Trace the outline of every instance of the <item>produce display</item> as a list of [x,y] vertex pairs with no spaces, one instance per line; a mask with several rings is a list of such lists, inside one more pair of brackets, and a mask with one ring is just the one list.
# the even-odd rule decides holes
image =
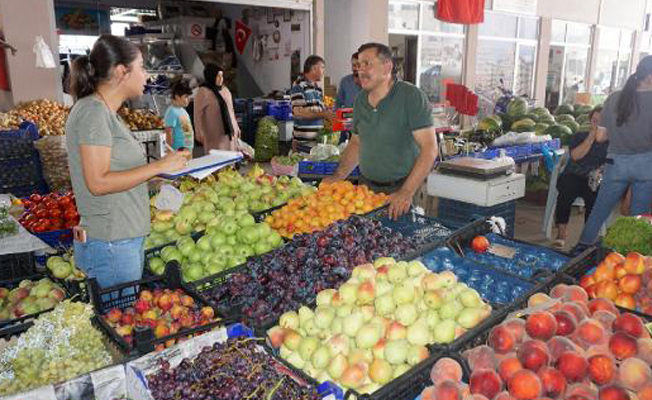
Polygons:
[[15,130],[19,129],[20,124],[23,122],[21,118],[14,114],[10,113],[6,113],[0,112],[0,131]]
[[647,400],[652,392],[652,340],[641,319],[633,314],[619,311],[611,301],[603,298],[589,300],[589,295],[580,287],[561,284],[552,288],[549,296],[539,292],[529,299],[526,318],[510,318],[488,332],[486,344],[466,350],[463,354],[471,372],[468,384],[462,382],[462,368],[456,360],[445,358],[438,360],[432,368],[431,377],[434,385],[425,389],[421,396],[422,400],[462,399],[472,395],[490,400],[497,399],[533,400],[539,398],[585,400],[624,400],[636,397]]
[[84,281],[86,276],[83,271],[76,267],[74,257],[71,253],[66,253],[60,256],[53,256],[48,258],[46,262],[46,267],[52,274],[55,278],[70,281]]
[[274,157],[274,161],[279,164],[282,165],[287,166],[291,166],[295,165],[304,159],[304,156],[300,154],[296,153],[286,156],[278,156]]
[[156,130],[165,129],[164,122],[162,118],[154,113],[153,112],[139,109],[131,109],[127,107],[122,107],[118,110],[118,114],[126,124],[131,131]]
[[321,183],[317,191],[309,195],[288,201],[287,205],[269,215],[265,220],[284,237],[292,237],[297,234],[314,232],[324,228],[335,221],[348,218],[352,214],[360,214],[367,213],[385,204],[388,196],[382,193],[376,194],[363,185],[357,186],[348,181],[342,181],[333,183]]
[[612,252],[602,261],[598,264],[594,272],[587,274],[580,280],[580,284],[587,292],[590,298],[605,298],[611,300],[618,306],[631,310],[638,309],[646,314],[652,315],[652,257],[647,257],[635,252],[628,253],[626,257],[616,252]]
[[318,394],[316,388],[302,385],[283,372],[283,368],[259,347],[261,340],[250,338],[233,338],[221,343],[217,343],[206,347],[193,359],[185,359],[177,366],[171,367],[168,361],[160,360],[160,370],[147,376],[148,385],[154,400],[201,399],[237,400],[246,399],[284,400],[317,400],[321,398]]
[[353,269],[351,278],[337,289],[325,289],[316,294],[316,310],[303,306],[296,311],[285,312],[279,319],[279,324],[267,331],[272,345],[280,351],[280,355],[293,365],[303,370],[319,382],[332,381],[346,388],[355,389],[361,393],[372,393],[429,356],[426,345],[434,343],[446,344],[478,324],[491,313],[491,306],[483,302],[478,293],[463,283],[458,283],[455,275],[449,272],[431,273],[420,261],[398,262],[390,258],[379,258],[372,264],[361,265]]
[[103,343],[103,335],[92,325],[93,307],[87,304],[65,300],[52,311],[41,315],[34,321],[34,325],[16,339],[8,343],[0,354],[0,395],[7,395],[54,383],[65,381],[89,372],[112,364],[114,360]]
[[71,190],[72,186],[69,169],[67,148],[65,140],[65,136],[46,136],[34,142],[34,146],[39,153],[43,171],[43,175],[47,183],[50,190],[57,192]]
[[[201,307],[195,303],[193,298],[180,289],[173,290],[169,289],[155,289],[154,291],[142,290],[133,305],[123,310],[116,307],[111,309],[102,317],[128,344],[132,344],[134,331],[138,328],[151,328],[155,337],[159,339],[189,329],[206,325],[215,320],[214,310],[210,307]],[[171,339],[164,344],[157,346],[157,350],[174,345],[177,340]]]
[[354,267],[367,263],[384,255],[398,257],[416,249],[411,240],[382,226],[379,222],[358,216],[352,216],[347,220],[334,223],[322,232],[305,235],[298,235],[290,242],[280,248],[256,258],[250,259],[244,268],[228,276],[225,281],[207,290],[202,291],[202,295],[219,309],[239,309],[246,318],[263,319],[277,318],[284,312],[297,309],[301,306],[310,303],[320,291],[329,288],[334,288],[348,280]]
[[268,116],[261,119],[258,124],[255,136],[255,161],[262,162],[270,161],[271,159],[279,154],[279,129],[275,119]]
[[148,264],[150,269],[157,275],[162,275],[165,271],[165,264],[170,261],[175,260],[180,263],[184,281],[195,281],[245,263],[249,257],[266,253],[282,245],[283,241],[282,237],[265,223],[256,223],[251,215],[243,211],[239,215],[231,217],[224,217],[218,224],[207,227],[205,234],[195,242],[191,237],[185,236],[177,240],[176,246],[170,245],[162,249],[159,256],[150,258]]
[[652,220],[642,217],[619,217],[614,224],[609,227],[603,241],[604,245],[622,254],[626,254],[630,252],[637,252],[647,256],[652,256]]
[[0,238],[16,235],[18,232],[18,225],[16,221],[10,216],[8,212],[8,208],[0,206]]
[[18,318],[51,309],[66,298],[66,292],[58,285],[54,283],[48,278],[43,278],[37,281],[26,279],[21,281],[17,287],[0,287],[0,321]]
[[25,210],[18,222],[25,227],[28,231],[35,233],[40,233],[54,231],[64,229],[70,229],[78,224],[80,219],[76,206],[74,193],[70,192],[62,194],[54,193],[50,193],[46,195],[32,194],[29,198],[21,200]]
[[70,109],[63,105],[47,99],[40,99],[19,104],[17,107],[9,112],[17,118],[23,121],[27,121],[32,122],[38,125],[39,133],[42,136],[60,136],[65,135],[65,125]]

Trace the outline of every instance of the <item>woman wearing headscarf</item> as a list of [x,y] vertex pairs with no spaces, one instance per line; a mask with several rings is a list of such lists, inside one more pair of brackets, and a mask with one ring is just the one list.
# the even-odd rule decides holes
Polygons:
[[194,101],[194,113],[195,133],[197,141],[203,145],[205,155],[212,149],[236,151],[240,134],[240,130],[235,115],[231,93],[224,83],[223,69],[215,64],[207,64],[204,70],[204,84],[198,89]]

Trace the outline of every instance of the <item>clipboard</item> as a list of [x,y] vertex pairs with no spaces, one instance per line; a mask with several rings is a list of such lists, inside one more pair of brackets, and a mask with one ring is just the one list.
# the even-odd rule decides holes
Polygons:
[[215,150],[211,150],[209,154],[202,157],[191,159],[187,167],[181,170],[173,172],[161,174],[157,175],[163,178],[172,180],[201,171],[208,172],[207,170],[212,169],[217,170],[226,166],[231,165],[243,160],[244,158],[242,153],[238,152]]

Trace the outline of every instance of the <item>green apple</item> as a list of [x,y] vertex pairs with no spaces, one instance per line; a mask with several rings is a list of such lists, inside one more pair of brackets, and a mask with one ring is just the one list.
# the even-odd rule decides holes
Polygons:
[[224,270],[224,266],[222,264],[210,263],[206,265],[204,269],[207,274],[212,275],[218,274]]
[[211,244],[211,240],[212,238],[208,236],[204,236],[200,238],[199,238],[196,244],[197,248],[203,252],[207,252],[211,251],[212,247]]
[[215,232],[210,235],[210,244],[213,249],[216,249],[226,242],[226,237],[223,233],[219,232]]
[[253,248],[247,245],[240,245],[235,248],[235,250],[234,255],[239,256],[237,255],[244,257],[245,259],[255,254],[255,252]]
[[197,249],[194,250],[196,251],[193,251],[188,255],[187,256],[189,262],[192,263],[200,263],[202,256],[203,253]]
[[233,235],[237,232],[238,228],[238,226],[235,221],[231,220],[227,220],[229,221],[224,221],[221,227],[222,232],[226,235],[229,236]]
[[194,281],[202,278],[202,277],[204,273],[202,266],[198,264],[192,264],[187,268],[186,272],[188,277],[190,281]]
[[235,246],[238,244],[238,240],[236,236],[237,235],[233,235],[228,237],[227,236],[226,243],[227,244],[231,246]]
[[258,241],[260,242],[255,243],[253,248],[256,255],[261,255],[266,253],[272,250],[273,247],[268,242],[262,241]]
[[255,226],[248,226],[250,227],[245,227],[240,230],[237,235],[240,242],[247,244],[253,244],[260,238],[258,228]]
[[201,211],[198,216],[198,221],[202,222],[200,223],[207,224],[214,216],[214,212],[210,211]]
[[248,214],[245,214],[240,217],[239,218],[237,222],[240,227],[247,227],[252,226],[256,224],[254,217],[250,214],[246,213]]
[[228,268],[232,268],[243,264],[246,262],[246,258],[239,255],[234,255],[230,257],[229,257],[227,265]]
[[200,259],[200,263],[203,265],[205,265],[209,264],[211,259],[214,254],[215,253],[209,252],[202,252],[201,255]]
[[153,257],[149,259],[149,268],[153,270],[154,271],[165,268],[165,263],[162,258],[157,257]]
[[234,255],[235,253],[234,247],[228,244],[224,244],[219,247],[219,248],[215,249],[214,253],[219,255],[224,258],[228,258]]
[[280,247],[283,243],[283,239],[281,235],[276,231],[272,231],[267,237],[266,240],[273,248]]
[[177,246],[180,252],[184,257],[188,257],[192,253],[197,252],[197,247],[194,242],[192,243],[184,242],[184,243]]
[[175,260],[181,263],[183,262],[184,258],[183,256],[178,249],[174,248],[170,253],[163,257],[163,259],[166,263]]
[[167,246],[163,248],[160,253],[160,257],[165,261],[167,260],[169,254],[173,251],[178,251],[176,247],[174,246]]
[[193,238],[187,235],[186,235],[179,238],[176,243],[177,245],[177,247],[182,246],[185,244],[194,244],[194,242]]
[[247,199],[241,198],[243,199],[238,199],[238,201],[236,203],[236,211],[245,211],[245,213],[248,209],[248,202],[245,200]]

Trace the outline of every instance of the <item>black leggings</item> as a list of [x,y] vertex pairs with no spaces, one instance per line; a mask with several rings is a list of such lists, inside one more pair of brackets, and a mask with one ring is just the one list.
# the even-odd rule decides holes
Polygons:
[[557,182],[558,193],[555,217],[557,224],[566,224],[569,222],[572,205],[577,197],[583,198],[585,205],[585,223],[589,217],[597,197],[597,192],[592,191],[588,184],[588,177],[567,173],[560,176]]

